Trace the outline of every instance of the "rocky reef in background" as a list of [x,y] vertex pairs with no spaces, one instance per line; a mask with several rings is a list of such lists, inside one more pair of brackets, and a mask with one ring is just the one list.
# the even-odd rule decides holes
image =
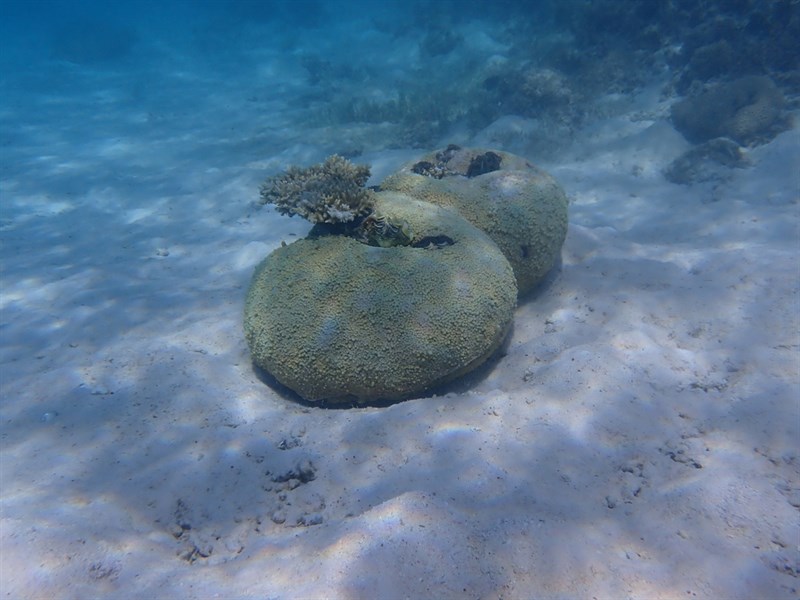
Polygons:
[[[650,0],[548,0],[539,2],[498,2],[490,8],[475,2],[445,2],[441,11],[424,10],[424,2],[410,11],[409,22],[387,23],[375,18],[374,27],[399,39],[413,37],[418,50],[389,88],[379,76],[357,66],[338,64],[335,58],[310,55],[306,58],[309,80],[319,87],[321,102],[310,104],[314,121],[324,126],[358,123],[385,124],[388,147],[429,147],[454,127],[476,133],[507,114],[534,120],[540,135],[546,136],[549,148],[603,109],[596,100],[610,94],[629,94],[655,78],[669,81],[663,93],[690,96],[702,95],[708,87],[753,75],[768,78],[786,100],[785,109],[797,108],[800,91],[800,4],[791,0],[772,1],[740,0],[725,2],[678,0],[657,3]],[[480,19],[501,48],[495,51],[480,49],[470,37],[470,19]],[[347,73],[359,85],[349,85]]]

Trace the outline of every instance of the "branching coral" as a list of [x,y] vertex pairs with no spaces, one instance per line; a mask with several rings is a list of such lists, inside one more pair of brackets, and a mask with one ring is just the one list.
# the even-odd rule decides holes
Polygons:
[[355,165],[339,155],[332,155],[323,162],[307,168],[291,167],[284,173],[271,177],[265,181],[260,190],[261,202],[265,204],[274,204],[280,214],[299,215],[314,223],[326,223],[330,224],[347,223],[370,212],[373,204],[373,192],[364,187],[370,175],[370,167],[362,165]]

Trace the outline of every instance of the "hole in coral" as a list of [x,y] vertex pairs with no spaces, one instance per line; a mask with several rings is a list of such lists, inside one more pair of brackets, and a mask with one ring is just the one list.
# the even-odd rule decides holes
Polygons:
[[413,173],[425,176],[433,176],[431,175],[435,168],[435,165],[429,161],[420,161],[413,165],[411,169]]
[[455,241],[450,237],[443,235],[436,236],[426,236],[417,241],[412,244],[412,247],[427,249],[437,249],[449,246],[454,245]]
[[435,164],[428,161],[421,161],[412,166],[412,171],[416,174],[437,179],[441,179],[445,177],[454,174],[446,167],[446,163],[439,163]]
[[487,173],[499,170],[502,160],[502,156],[490,151],[474,157],[471,161],[466,174],[468,178],[475,177]]

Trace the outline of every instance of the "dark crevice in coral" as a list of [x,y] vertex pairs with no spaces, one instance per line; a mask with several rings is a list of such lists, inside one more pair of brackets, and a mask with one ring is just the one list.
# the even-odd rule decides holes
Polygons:
[[426,161],[420,161],[416,163],[411,167],[411,171],[416,174],[437,179],[441,179],[448,176],[460,175],[448,167],[449,162],[457,152],[461,150],[460,146],[454,144],[450,144],[443,150],[437,153],[435,157],[436,162]]
[[459,151],[463,150],[459,146],[452,144],[435,155],[435,162],[427,160],[420,161],[411,166],[411,171],[416,174],[437,179],[441,179],[450,176],[464,176],[471,178],[499,170],[502,163],[502,156],[489,150],[472,158],[465,172],[461,169],[454,169],[450,167],[450,163]]
[[437,178],[441,178],[441,175],[437,176],[436,167],[432,162],[428,161],[420,161],[413,165],[411,169],[413,173],[425,176],[428,176]]
[[437,249],[449,246],[454,245],[455,241],[451,238],[445,235],[438,235],[436,236],[426,236],[410,245],[415,248],[432,249]]
[[491,172],[499,170],[502,162],[502,157],[494,152],[488,151],[485,153],[477,156],[472,159],[466,173],[467,178],[471,178]]
[[412,245],[409,225],[403,220],[391,220],[372,211],[364,217],[358,217],[351,222],[343,223],[316,223],[307,236],[312,239],[336,235],[350,237],[361,243],[372,246],[386,248],[400,246],[408,246]]
[[353,231],[353,237],[359,241],[368,245],[373,246],[386,248],[388,247],[407,246],[411,244],[410,228],[406,222],[402,221],[391,221],[386,217],[372,212],[363,219]]

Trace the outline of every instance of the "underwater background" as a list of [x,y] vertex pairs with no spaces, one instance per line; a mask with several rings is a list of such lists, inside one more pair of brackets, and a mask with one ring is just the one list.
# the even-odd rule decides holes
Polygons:
[[[652,81],[667,82],[663,93],[686,95],[701,86],[751,75],[768,75],[786,94],[797,94],[798,8],[791,0],[726,2],[577,0],[486,3],[466,0],[435,2],[300,0],[296,2],[243,0],[104,2],[45,0],[26,2],[4,0],[2,64],[7,103],[15,90],[31,94],[47,107],[26,105],[33,120],[59,96],[70,99],[60,116],[89,140],[114,132],[98,113],[86,123],[68,122],[82,112],[127,111],[129,121],[139,119],[141,137],[153,136],[157,118],[169,109],[174,126],[193,128],[192,116],[222,95],[230,93],[229,103],[214,107],[219,122],[246,130],[228,135],[242,145],[268,137],[272,155],[284,152],[301,137],[347,157],[372,150],[409,147],[429,149],[448,140],[477,134],[504,117],[516,119],[531,152],[546,156],[569,143],[573,132],[589,120],[617,110],[610,95],[619,103]],[[208,140],[219,151],[225,140]]]
[[[800,409],[800,139],[795,128],[800,101],[800,4],[794,0],[352,0],[148,0],[134,1],[0,0],[0,588],[8,597],[339,598],[797,597]],[[272,250],[304,236],[311,226],[259,204],[259,184],[292,165],[307,166],[335,153],[371,168],[371,186],[408,162],[449,144],[514,152],[554,175],[569,195],[569,230],[560,265],[516,310],[513,330],[500,355],[483,370],[430,395],[387,406],[332,410],[301,401],[254,371],[242,331],[242,303],[255,266]]]

